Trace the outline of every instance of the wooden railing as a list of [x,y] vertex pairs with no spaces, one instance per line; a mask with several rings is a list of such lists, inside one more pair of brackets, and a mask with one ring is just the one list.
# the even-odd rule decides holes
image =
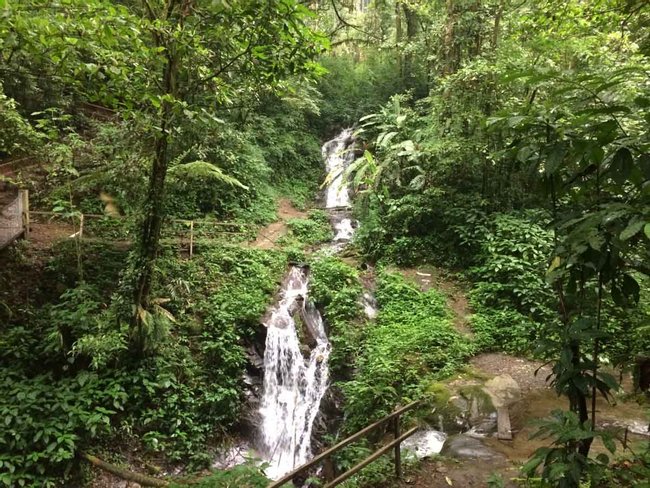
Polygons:
[[417,431],[418,427],[412,428],[402,435],[400,428],[400,415],[416,407],[420,402],[416,401],[399,409],[340,442],[316,456],[311,460],[269,485],[268,488],[278,488],[293,480],[299,475],[350,444],[360,439],[388,422],[392,421],[394,440],[384,446],[356,465],[325,484],[323,488],[332,488],[339,485],[386,453],[393,449],[394,453],[395,476],[400,479],[402,473],[400,444]]
[[[236,222],[220,222],[208,219],[183,219],[167,218],[162,232],[161,243],[177,243],[188,246],[189,256],[192,257],[195,245],[203,243],[210,243],[214,241],[213,237],[202,237],[206,232],[213,236],[249,236],[254,237],[254,232],[258,229],[255,224]],[[87,214],[77,213],[68,215],[49,211],[30,211],[27,215],[64,219],[72,221],[72,226],[70,238],[76,238],[91,241],[107,242],[111,241],[130,242],[130,236],[125,236],[121,238],[103,238],[99,236],[93,236],[94,232],[89,236],[85,229],[94,221],[102,221],[106,222],[124,220],[125,216],[110,216],[102,214]],[[39,222],[32,222],[32,225],[39,225]],[[29,230],[29,220],[25,228]]]
[[27,190],[19,190],[15,198],[4,208],[0,207],[0,249],[9,246],[11,243],[22,235],[26,236],[29,222],[29,215],[28,211],[29,205]]

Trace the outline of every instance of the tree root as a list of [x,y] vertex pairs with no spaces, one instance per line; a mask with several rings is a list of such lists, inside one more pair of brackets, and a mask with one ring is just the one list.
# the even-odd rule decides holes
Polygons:
[[93,465],[114,475],[122,479],[135,482],[143,486],[154,487],[166,487],[170,486],[170,482],[166,480],[152,477],[124,469],[104,461],[92,455],[85,453],[81,453],[82,457]]

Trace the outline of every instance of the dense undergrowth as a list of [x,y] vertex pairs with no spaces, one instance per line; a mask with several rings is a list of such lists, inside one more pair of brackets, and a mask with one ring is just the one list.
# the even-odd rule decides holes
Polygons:
[[111,451],[112,439],[138,439],[155,460],[160,453],[169,462],[198,467],[210,463],[214,446],[223,440],[230,426],[238,422],[243,409],[241,374],[247,361],[243,346],[245,340],[252,337],[286,267],[286,255],[281,252],[266,252],[225,246],[206,249],[191,260],[180,260],[170,253],[159,262],[161,285],[157,292],[167,320],[154,355],[134,364],[126,346],[126,329],[116,335],[108,325],[112,319],[106,291],[107,283],[119,279],[115,266],[115,250],[108,246],[93,249],[87,258],[86,281],[69,284],[70,275],[65,248],[60,248],[48,271],[70,287],[60,298],[43,297],[39,314],[34,307],[19,311],[11,318],[12,327],[2,340],[3,378],[0,411],[3,419],[2,440],[6,448],[0,456],[3,468],[1,478],[6,485],[55,486],[65,479],[80,476],[74,458],[80,450]]
[[[81,224],[81,214],[103,214],[84,221],[85,236],[113,244],[66,241],[48,249],[18,245],[0,254],[0,312],[0,482],[8,486],[58,486],[85,481],[78,454],[91,449],[121,464],[132,447],[153,462],[194,471],[210,464],[214,449],[234,431],[243,413],[242,375],[247,365],[245,351],[289,261],[311,265],[312,296],[324,314],[332,346],[331,367],[334,388],[341,396],[342,435],[362,427],[403,402],[431,397],[432,387],[476,352],[499,351],[553,361],[556,391],[569,399],[571,409],[543,426],[556,443],[538,452],[525,473],[545,487],[632,485],[647,476],[647,460],[638,452],[627,475],[608,457],[588,455],[593,439],[603,435],[589,401],[599,394],[611,399],[619,387],[602,365],[635,372],[637,385],[650,352],[649,214],[650,162],[648,68],[650,40],[646,2],[608,0],[339,2],[257,2],[168,2],[171,11],[156,2],[66,1],[70,16],[54,2],[0,2],[0,157],[31,163],[0,182],[31,189],[32,208],[54,212],[47,224]],[[342,127],[354,126],[361,157],[346,171],[355,192],[355,214],[361,223],[354,244],[358,259],[377,265],[378,319],[363,317],[361,271],[340,258],[308,254],[332,235],[327,216],[318,210],[287,222],[288,232],[270,252],[246,248],[260,225],[274,221],[277,197],[287,197],[302,211],[310,208],[324,176],[319,145]],[[459,273],[469,285],[471,340],[455,331],[442,293],[421,292],[387,270],[389,265],[410,266],[430,263]],[[243,467],[204,480],[204,486],[265,485],[264,477]],[[384,483],[390,469],[385,459],[347,483],[356,487]],[[169,241],[187,237],[189,223],[173,219],[195,220],[193,259],[179,256]],[[349,447],[336,458],[338,468],[351,467],[374,447],[368,443]],[[224,220],[247,225],[218,227]]]
[[434,290],[422,292],[399,275],[382,272],[378,278],[376,294],[380,309],[376,321],[367,330],[362,353],[355,362],[356,371],[354,377],[341,385],[346,398],[345,408],[345,428],[352,432],[363,428],[369,421],[376,420],[390,413],[399,403],[422,398],[426,387],[429,383],[447,376],[455,371],[472,351],[472,346],[454,328],[450,311],[447,307],[444,295]]

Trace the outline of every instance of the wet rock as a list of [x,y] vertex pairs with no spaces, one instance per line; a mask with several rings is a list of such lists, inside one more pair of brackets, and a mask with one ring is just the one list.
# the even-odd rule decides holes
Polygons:
[[262,356],[258,350],[256,346],[252,345],[245,349],[248,357],[248,363],[252,369],[259,370],[263,370],[264,366],[264,361]]
[[478,438],[463,434],[449,438],[443,450],[443,454],[452,457],[463,459],[477,459],[491,462],[505,460],[504,456],[494,451],[488,447]]
[[434,430],[420,430],[401,444],[403,449],[406,449],[412,452],[418,459],[422,459],[440,453],[447,438],[445,433]]
[[468,434],[473,436],[484,437],[497,430],[497,413],[493,412],[486,416],[476,418],[474,423],[471,428]]
[[469,410],[469,403],[467,399],[459,395],[455,395],[451,397],[450,396],[449,402],[460,412],[468,412]]

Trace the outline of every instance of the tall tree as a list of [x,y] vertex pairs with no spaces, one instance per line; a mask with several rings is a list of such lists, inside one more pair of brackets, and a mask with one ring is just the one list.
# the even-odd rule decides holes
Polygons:
[[[310,10],[293,0],[276,0],[261,3],[251,0],[228,3],[206,3],[189,0],[168,0],[155,3],[144,0],[143,5],[147,28],[151,33],[155,51],[158,55],[157,93],[151,93],[151,101],[158,109],[153,161],[139,240],[132,263],[132,273],[134,312],[132,318],[132,342],[137,354],[143,354],[148,348],[148,338],[155,323],[151,310],[150,298],[162,225],[165,213],[164,206],[165,180],[171,155],[175,126],[181,117],[194,117],[200,109],[215,104],[227,103],[235,92],[270,91],[287,89],[285,82],[288,77],[307,75],[314,72],[316,65],[311,61],[325,46],[325,39],[311,31],[305,22]],[[198,104],[196,95],[197,91],[202,95]]]
[[0,71],[8,94],[20,99],[25,85],[38,94],[42,79],[49,89],[60,85],[60,91],[75,99],[97,101],[117,109],[123,117],[144,116],[151,121],[152,163],[137,244],[124,278],[128,305],[121,313],[130,320],[132,345],[137,354],[143,354],[149,347],[148,340],[156,324],[150,300],[161,230],[165,213],[165,181],[170,160],[188,148],[183,147],[182,126],[211,117],[215,107],[232,105],[235,100],[245,98],[255,100],[270,92],[288,92],[293,89],[287,80],[310,76],[319,69],[314,60],[328,45],[327,39],[307,26],[312,12],[298,0],[239,0],[234,2],[198,0],[142,0],[121,4],[108,0],[68,0],[65,5],[49,0],[30,0],[14,5],[6,3],[0,11]]

